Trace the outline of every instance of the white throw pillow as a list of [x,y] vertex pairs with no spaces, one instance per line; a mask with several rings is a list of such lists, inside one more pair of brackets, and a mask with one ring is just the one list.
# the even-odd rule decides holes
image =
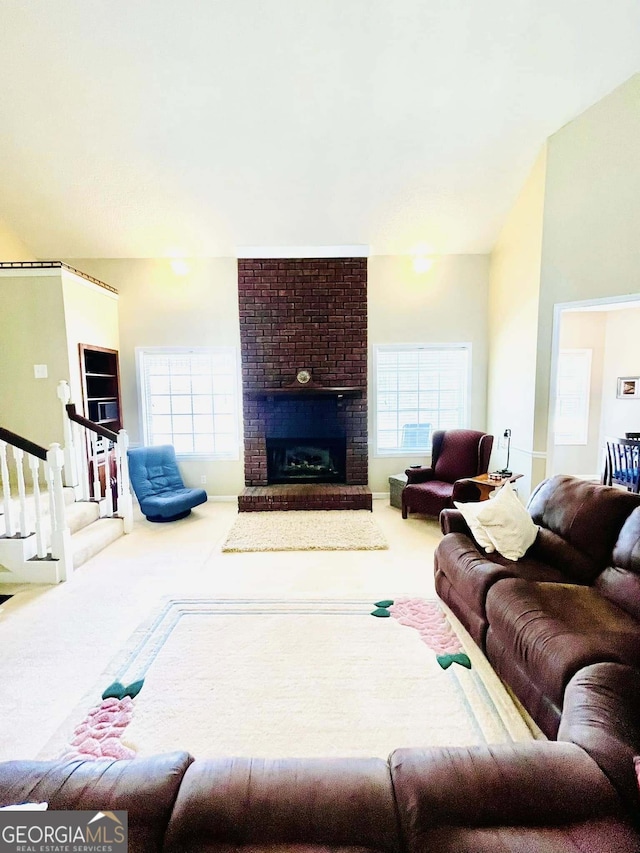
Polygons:
[[478,514],[483,508],[483,502],[477,502],[465,503],[454,501],[454,506],[459,510],[468,526],[475,540],[486,553],[491,553],[496,550],[494,544],[485,531],[482,525],[478,520]]
[[9,805],[4,807],[0,807],[0,811],[43,811],[48,809],[48,803],[45,802],[41,803],[26,803],[14,805]]
[[[493,500],[485,501],[475,505],[480,508],[474,513],[475,524],[481,526],[484,536],[499,553],[508,559],[515,561],[524,555],[535,540],[538,530],[526,509],[518,498],[510,483],[508,481],[497,493]],[[474,536],[480,544],[475,532],[471,528]],[[470,504],[462,505],[468,510]]]

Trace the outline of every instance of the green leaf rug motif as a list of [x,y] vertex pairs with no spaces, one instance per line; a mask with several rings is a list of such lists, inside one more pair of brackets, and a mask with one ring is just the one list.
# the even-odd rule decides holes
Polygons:
[[471,662],[467,654],[461,652],[461,653],[438,655],[437,660],[440,666],[444,669],[448,669],[453,663],[457,663],[462,666],[468,669],[471,669]]
[[124,698],[125,694],[125,687],[120,682],[116,681],[107,687],[102,694],[101,698],[104,700],[108,698],[113,698],[120,699]]
[[144,679],[141,679],[132,683],[126,687],[119,681],[114,682],[106,688],[101,697],[103,700],[110,698],[122,699],[127,696],[133,699],[141,690],[144,684]]

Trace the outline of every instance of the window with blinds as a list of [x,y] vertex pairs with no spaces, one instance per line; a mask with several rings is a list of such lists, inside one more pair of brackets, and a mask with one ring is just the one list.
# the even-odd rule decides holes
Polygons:
[[375,399],[376,403],[375,418],[376,452],[380,455],[423,453],[430,451],[433,431],[466,427],[467,423],[471,344],[443,345],[425,345],[388,345],[375,347]]
[[586,445],[588,438],[588,429],[592,349],[564,349],[559,352],[558,365],[554,431],[555,443],[561,445]]
[[231,347],[190,349],[137,348],[144,441],[147,445],[173,444],[178,455],[197,455],[224,459],[239,458],[239,412],[236,349]]

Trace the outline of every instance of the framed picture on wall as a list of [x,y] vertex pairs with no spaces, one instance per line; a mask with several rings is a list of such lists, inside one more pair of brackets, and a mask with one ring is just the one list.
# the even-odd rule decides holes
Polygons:
[[617,398],[622,399],[640,399],[640,377],[619,377],[617,380]]

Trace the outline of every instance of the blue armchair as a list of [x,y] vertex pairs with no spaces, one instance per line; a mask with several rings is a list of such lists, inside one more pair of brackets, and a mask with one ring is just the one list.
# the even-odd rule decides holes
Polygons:
[[143,513],[149,521],[158,522],[174,521],[186,517],[190,513],[192,508],[206,502],[208,497],[204,489],[186,488],[177,465],[175,450],[171,444],[159,446],[134,448],[128,451],[130,481]]

